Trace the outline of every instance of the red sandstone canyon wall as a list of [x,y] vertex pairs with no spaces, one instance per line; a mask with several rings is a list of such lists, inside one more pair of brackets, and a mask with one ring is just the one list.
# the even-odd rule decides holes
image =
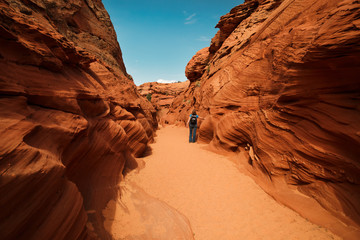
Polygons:
[[[360,222],[360,69],[360,5],[358,1],[344,0],[290,0],[276,1],[250,0],[232,9],[230,13],[222,17],[217,25],[220,29],[211,42],[211,46],[197,53],[189,63],[186,72],[192,83],[182,95],[175,99],[168,119],[179,119],[185,122],[191,110],[196,107],[200,116],[206,116],[200,127],[200,140],[209,143],[214,147],[238,154],[246,153],[246,149],[251,149],[248,166],[254,176],[263,176],[270,182],[285,181],[290,188],[295,189],[314,199],[330,212],[347,224],[359,230]],[[189,105],[182,104],[183,101],[190,101]]]
[[169,109],[173,103],[174,99],[187,89],[189,85],[189,81],[184,82],[168,83],[163,83],[153,82],[145,83],[137,87],[139,94],[151,102],[156,110],[157,114],[157,121],[163,124],[166,123],[163,118],[169,111]]
[[121,173],[136,166],[134,158],[144,154],[153,138],[153,131],[157,126],[155,119],[155,109],[137,93],[136,87],[125,69],[120,48],[111,21],[100,0],[71,0],[67,1],[39,0],[14,1],[0,0],[0,7],[0,175],[0,239],[53,239],[112,239],[104,229],[102,211],[110,199],[114,199],[118,193],[118,184],[121,179]]

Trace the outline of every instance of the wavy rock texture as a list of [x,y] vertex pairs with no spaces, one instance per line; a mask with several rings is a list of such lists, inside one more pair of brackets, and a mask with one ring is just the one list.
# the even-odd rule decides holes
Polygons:
[[[341,1],[286,0],[282,1],[247,1],[222,17],[218,25],[220,29],[212,41],[210,48],[210,61],[198,84],[192,83],[185,92],[174,100],[173,106],[167,119],[174,122],[176,118],[185,122],[191,109],[196,107],[200,116],[206,116],[206,120],[200,125],[200,140],[210,143],[214,147],[241,154],[250,149],[249,167],[256,178],[264,176],[274,184],[278,181],[285,181],[289,186],[314,199],[343,222],[359,230],[360,222],[360,106],[360,86],[359,82],[360,66],[360,4],[356,1],[345,0]],[[189,100],[189,104],[180,104]]]
[[162,118],[168,113],[169,109],[172,104],[174,99],[187,89],[189,85],[189,81],[184,82],[170,83],[161,83],[153,82],[145,83],[139,86],[138,85],[138,90],[141,95],[145,98],[150,98],[150,101],[156,109],[158,122],[162,123],[166,123]]
[[210,55],[209,48],[207,47],[198,51],[189,62],[187,65],[185,69],[185,76],[192,82],[197,80],[200,79],[206,69],[205,69],[209,61]]
[[53,1],[47,0],[7,1],[1,0],[0,5],[0,103],[0,175],[0,203],[1,207],[0,222],[0,239],[111,239],[110,235],[104,228],[102,212],[109,200],[116,198],[122,171],[136,166],[133,156],[142,156],[147,150],[148,144],[153,138],[153,131],[157,125],[155,118],[155,109],[137,93],[136,87],[127,74],[122,60],[121,53],[110,19],[101,2],[96,0],[87,0]]

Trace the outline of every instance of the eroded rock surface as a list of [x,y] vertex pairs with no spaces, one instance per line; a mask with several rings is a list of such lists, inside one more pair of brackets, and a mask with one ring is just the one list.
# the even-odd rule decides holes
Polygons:
[[0,1],[0,135],[0,196],[1,213],[0,218],[0,239],[111,239],[110,235],[104,228],[102,211],[110,200],[116,198],[121,174],[125,169],[136,167],[134,157],[143,155],[153,138],[153,131],[157,125],[155,118],[155,109],[137,93],[136,87],[126,72],[115,33],[108,15],[100,1],[86,0],[56,1],[40,0],[28,1]]
[[[171,122],[178,120],[186,121],[191,110],[196,107],[200,116],[207,116],[200,128],[200,140],[209,143],[214,147],[239,154],[251,149],[248,163],[244,163],[258,180],[263,177],[273,184],[284,181],[291,189],[295,189],[314,199],[339,219],[359,232],[360,220],[360,133],[360,86],[359,82],[360,66],[360,4],[356,1],[345,0],[339,1],[290,0],[278,1],[247,1],[220,19],[218,26],[220,30],[212,41],[210,48],[211,55],[208,70],[204,72],[198,84],[193,82],[183,94],[175,99],[167,119]],[[287,202],[288,207],[295,203]],[[342,236],[347,238],[346,233],[342,232]]]
[[205,72],[210,56],[209,48],[207,47],[198,51],[189,62],[187,65],[185,69],[185,74],[188,79],[192,82],[200,79],[204,72]]
[[145,83],[137,87],[140,94],[150,102],[155,108],[157,112],[157,118],[158,122],[164,123],[163,118],[168,112],[170,107],[173,103],[174,99],[187,89],[190,83],[191,82],[187,81],[183,82],[171,83],[163,83],[153,82]]

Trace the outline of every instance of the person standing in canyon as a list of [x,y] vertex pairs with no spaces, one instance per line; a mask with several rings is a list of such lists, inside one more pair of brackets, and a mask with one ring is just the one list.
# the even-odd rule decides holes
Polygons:
[[189,136],[189,143],[193,142],[193,144],[196,140],[197,121],[198,118],[206,120],[204,119],[206,118],[199,117],[197,114],[195,108],[190,115],[188,120],[186,126],[189,126],[190,131]]

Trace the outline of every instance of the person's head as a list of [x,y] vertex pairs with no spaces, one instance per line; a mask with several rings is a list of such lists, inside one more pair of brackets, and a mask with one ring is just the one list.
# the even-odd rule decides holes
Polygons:
[[195,108],[192,112],[192,115],[196,115],[196,111]]

